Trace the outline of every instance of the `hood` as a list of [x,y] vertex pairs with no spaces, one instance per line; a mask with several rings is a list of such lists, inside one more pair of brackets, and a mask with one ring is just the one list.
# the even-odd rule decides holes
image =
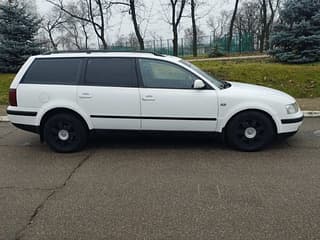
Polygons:
[[266,87],[250,84],[241,83],[237,82],[229,82],[233,85],[228,89],[231,91],[240,95],[244,97],[258,99],[258,98],[262,98],[270,100],[277,100],[282,103],[286,103],[290,104],[295,102],[296,101],[294,98],[287,94],[281,91]]

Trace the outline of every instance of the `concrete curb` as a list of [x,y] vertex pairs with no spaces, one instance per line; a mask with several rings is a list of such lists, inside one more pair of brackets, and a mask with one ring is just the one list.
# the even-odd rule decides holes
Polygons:
[[263,59],[270,58],[270,56],[268,55],[259,55],[255,56],[246,56],[232,57],[228,57],[210,58],[191,59],[187,60],[190,62],[194,62],[211,61],[221,61],[238,60],[246,60],[259,59]]
[[7,116],[0,116],[0,122],[8,122],[9,120]]
[[304,112],[304,116],[307,118],[313,118],[320,117],[320,111],[302,111]]
[[[304,116],[307,118],[320,118],[320,111],[302,111],[304,112]],[[9,120],[7,116],[0,116],[0,122],[9,122]]]

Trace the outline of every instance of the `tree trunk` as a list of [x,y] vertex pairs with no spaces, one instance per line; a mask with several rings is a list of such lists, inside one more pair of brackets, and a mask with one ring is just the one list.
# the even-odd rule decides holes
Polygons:
[[198,40],[197,31],[196,18],[195,13],[196,5],[195,0],[191,0],[191,13],[192,23],[193,39],[193,44],[192,42],[193,46],[192,45],[193,52],[193,56],[196,57],[197,57],[198,53],[197,55],[198,50],[197,46]]
[[130,7],[132,18],[132,19],[134,26],[135,33],[138,41],[139,42],[140,50],[144,50],[145,49],[144,44],[144,40],[140,32],[139,26],[137,21],[135,5],[135,0],[130,0]]
[[234,23],[236,19],[237,12],[238,10],[239,0],[236,0],[232,18],[230,24],[228,40],[227,45],[227,51],[229,52],[231,51],[231,47],[233,35],[233,31]]
[[177,26],[173,26],[173,54],[174,56],[178,56],[178,31]]
[[262,0],[262,7],[261,11],[262,21],[262,26],[260,41],[260,52],[262,53],[264,51],[265,47],[265,42],[267,30],[267,7],[266,0]]
[[82,25],[81,23],[82,28],[85,38],[85,49],[88,49],[88,41],[89,37],[87,32],[86,27],[83,22]]
[[271,13],[270,18],[267,24],[266,41],[266,48],[267,50],[270,49],[270,34],[272,30],[274,20],[275,16],[275,12],[276,10],[279,6],[280,0],[277,0],[275,8],[274,7],[272,1],[273,0],[269,0],[269,5]]
[[55,52],[56,50],[57,52],[57,45],[54,40],[52,34],[51,30],[49,30],[48,33],[51,44]]
[[102,43],[103,49],[107,49],[108,47],[106,40],[102,37],[100,37],[100,39]]

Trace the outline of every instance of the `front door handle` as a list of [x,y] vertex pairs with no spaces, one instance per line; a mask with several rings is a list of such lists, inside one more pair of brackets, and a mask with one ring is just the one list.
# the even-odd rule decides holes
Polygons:
[[155,101],[155,98],[151,95],[147,95],[143,97],[142,100],[145,101]]
[[82,99],[88,99],[92,98],[92,95],[89,93],[82,93],[78,96]]

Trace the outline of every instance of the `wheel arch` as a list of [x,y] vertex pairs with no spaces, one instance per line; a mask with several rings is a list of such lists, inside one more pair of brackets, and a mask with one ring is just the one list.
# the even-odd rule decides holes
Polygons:
[[39,126],[40,134],[41,141],[43,141],[43,128],[44,124],[49,117],[59,113],[68,113],[73,115],[80,119],[83,122],[89,132],[92,128],[83,116],[77,112],[71,109],[63,107],[56,107],[58,108],[54,108],[47,111],[42,115]]
[[227,129],[228,125],[232,120],[233,119],[238,115],[245,112],[254,111],[259,112],[265,115],[270,119],[272,123],[276,134],[280,131],[279,130],[277,122],[273,116],[272,114],[271,114],[267,111],[261,109],[253,108],[248,108],[250,109],[245,109],[232,114],[227,120],[222,128],[222,133],[225,134],[225,130]]

